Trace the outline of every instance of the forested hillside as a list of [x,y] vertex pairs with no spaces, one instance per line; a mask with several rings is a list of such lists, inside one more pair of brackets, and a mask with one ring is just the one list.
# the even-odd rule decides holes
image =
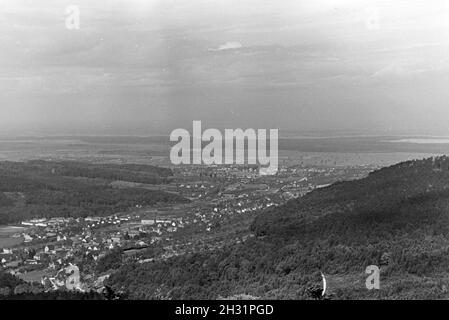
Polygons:
[[[110,277],[107,283],[115,289],[127,291],[130,298],[209,299],[246,294],[262,298],[304,299],[315,298],[310,289],[321,285],[320,272],[324,273],[328,281],[328,299],[364,298],[395,298],[406,299],[429,298],[449,298],[449,157],[440,157],[402,163],[373,172],[366,178],[356,181],[338,183],[322,189],[318,189],[298,199],[292,200],[284,205],[261,213],[255,220],[251,228],[256,237],[245,242],[210,252],[171,258],[166,261],[141,264],[126,264]],[[374,264],[381,268],[381,289],[369,291],[365,288],[366,267]]]
[[114,188],[110,182],[118,180],[151,184],[156,183],[165,183],[167,178],[172,174],[171,170],[152,166],[128,164],[124,165],[104,164],[94,164],[70,162],[29,161],[31,162],[0,162],[0,224],[15,222],[30,218],[60,216],[73,217],[95,215],[107,215],[137,205],[150,205],[160,202],[186,202],[185,198],[161,191],[138,188]]

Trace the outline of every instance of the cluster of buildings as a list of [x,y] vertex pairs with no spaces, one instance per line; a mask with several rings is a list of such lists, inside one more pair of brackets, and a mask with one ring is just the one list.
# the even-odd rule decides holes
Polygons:
[[64,268],[72,264],[81,264],[91,261],[95,262],[114,248],[123,246],[128,243],[132,245],[147,245],[139,241],[134,241],[125,233],[117,231],[117,227],[131,220],[131,216],[112,215],[105,217],[68,218],[34,219],[20,223],[28,228],[24,231],[13,236],[24,238],[24,245],[20,245],[13,248],[3,248],[0,252],[0,268],[25,280],[40,281],[39,277],[33,280],[31,275],[38,274],[42,278],[50,278]]

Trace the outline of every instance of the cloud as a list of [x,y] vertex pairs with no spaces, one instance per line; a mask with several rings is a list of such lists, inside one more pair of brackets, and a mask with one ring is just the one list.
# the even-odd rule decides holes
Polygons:
[[218,51],[229,50],[238,49],[243,47],[241,43],[239,42],[227,42],[221,45],[217,48],[209,48],[209,51]]

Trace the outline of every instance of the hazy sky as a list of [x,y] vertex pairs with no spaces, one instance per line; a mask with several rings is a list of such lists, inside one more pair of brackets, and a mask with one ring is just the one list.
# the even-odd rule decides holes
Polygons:
[[[449,133],[449,0],[391,0],[387,1],[355,0],[269,0],[159,0],[0,0],[0,125],[2,129],[68,131],[76,128],[79,133],[128,130],[169,131],[178,127],[191,128],[192,120],[202,120],[205,126],[223,128],[247,127],[304,130],[341,130],[394,132]],[[80,11],[80,30],[68,30],[65,25],[67,5],[77,5]]]

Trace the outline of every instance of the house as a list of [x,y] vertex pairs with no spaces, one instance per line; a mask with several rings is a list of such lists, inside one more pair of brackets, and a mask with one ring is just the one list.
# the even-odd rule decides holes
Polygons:
[[35,262],[39,261],[43,260],[43,259],[45,256],[45,254],[41,253],[39,253],[33,256],[33,260],[37,261]]
[[153,225],[155,224],[155,220],[153,219],[147,220],[149,219],[143,219],[145,220],[141,220],[141,224],[144,225]]
[[8,253],[8,254],[3,253],[1,254],[0,255],[0,260],[2,264],[4,264],[8,262],[13,260],[13,255]]
[[170,220],[158,220],[160,219],[156,220],[156,223],[165,224],[170,224],[173,222]]
[[116,244],[120,244],[121,242],[121,238],[119,237],[111,237],[112,243]]
[[132,230],[128,232],[129,237],[133,238],[137,236],[139,236],[140,232],[141,231],[136,230]]
[[55,248],[55,247],[56,246],[52,245],[48,244],[50,245],[46,245],[44,249],[44,252],[47,253],[54,252]]
[[86,216],[85,221],[98,222],[102,219],[99,217],[87,217]]

